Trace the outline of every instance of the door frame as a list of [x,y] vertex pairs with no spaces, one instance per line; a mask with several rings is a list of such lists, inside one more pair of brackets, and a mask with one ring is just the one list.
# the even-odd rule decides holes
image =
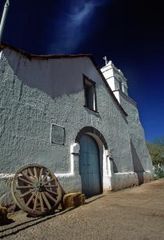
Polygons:
[[[100,155],[100,162],[101,180],[102,192],[110,190],[112,190],[112,178],[114,174],[113,173],[113,165],[112,160],[111,153],[108,147],[108,145],[105,139],[105,138],[101,132],[95,128],[90,126],[87,126],[83,128],[77,133],[77,135],[75,139],[75,143],[78,143],[79,146],[80,142],[80,139],[82,135],[86,134],[91,136],[96,142],[97,143]],[[79,171],[78,174],[80,174]]]

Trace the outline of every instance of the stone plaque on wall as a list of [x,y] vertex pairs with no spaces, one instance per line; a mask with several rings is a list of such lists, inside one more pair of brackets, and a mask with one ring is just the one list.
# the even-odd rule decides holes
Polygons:
[[56,124],[52,124],[51,127],[51,143],[54,144],[64,145],[65,141],[65,128],[57,125]]

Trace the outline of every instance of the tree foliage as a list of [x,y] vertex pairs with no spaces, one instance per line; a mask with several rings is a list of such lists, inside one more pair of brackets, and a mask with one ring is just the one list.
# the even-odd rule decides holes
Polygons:
[[150,155],[152,159],[153,165],[155,166],[159,165],[157,166],[161,166],[164,165],[164,143],[163,145],[160,141],[160,144],[158,143],[159,144],[155,143],[147,143],[147,145]]

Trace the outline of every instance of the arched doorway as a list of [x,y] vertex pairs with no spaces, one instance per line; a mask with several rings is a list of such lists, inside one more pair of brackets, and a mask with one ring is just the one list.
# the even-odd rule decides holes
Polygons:
[[95,140],[90,136],[86,134],[85,134],[80,137],[80,151],[79,168],[81,177],[82,185],[82,191],[87,197],[102,193],[102,180],[100,166],[100,159],[99,148]]

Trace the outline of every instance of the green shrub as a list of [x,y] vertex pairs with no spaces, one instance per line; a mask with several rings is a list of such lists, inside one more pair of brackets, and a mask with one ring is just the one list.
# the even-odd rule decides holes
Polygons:
[[164,178],[164,169],[159,166],[154,166],[154,175],[155,179]]

